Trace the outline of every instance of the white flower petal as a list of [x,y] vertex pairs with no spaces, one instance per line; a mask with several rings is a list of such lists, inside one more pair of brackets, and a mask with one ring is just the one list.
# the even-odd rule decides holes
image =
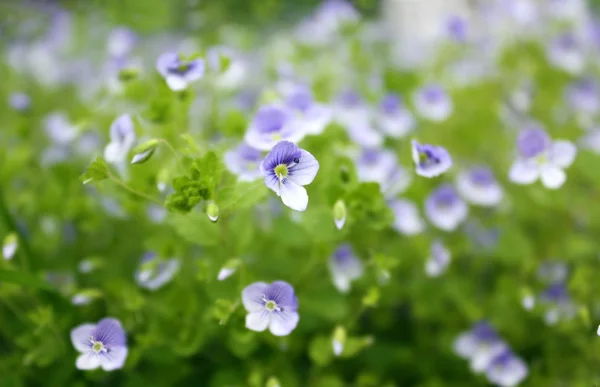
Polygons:
[[307,207],[308,203],[308,196],[307,192],[305,188],[293,182],[288,179],[280,185],[280,195],[284,204],[294,210],[299,211],[305,211]]
[[268,325],[271,319],[271,314],[265,310],[261,311],[253,312],[246,315],[246,327],[251,330],[259,332],[265,331]]
[[105,354],[102,356],[100,356],[100,364],[103,370],[108,371],[112,371],[123,367],[127,357],[128,351],[128,347],[119,346],[117,347],[111,347],[110,353]]
[[558,167],[562,168],[566,168],[570,166],[573,162],[577,153],[577,148],[574,144],[569,141],[563,140],[557,140],[552,143],[550,150],[549,158],[552,164]]
[[270,151],[282,138],[279,132],[273,133],[262,133],[250,126],[246,132],[244,139],[247,144],[253,148],[263,151]]
[[84,370],[92,370],[98,368],[100,365],[100,360],[99,356],[92,351],[79,355],[76,361],[76,365],[77,369]]
[[508,349],[506,344],[500,341],[490,344],[483,344],[479,343],[477,350],[471,359],[470,367],[474,372],[479,373],[485,371],[488,367],[494,358],[503,352]]
[[179,76],[172,75],[168,75],[165,79],[166,79],[167,84],[172,91],[181,91],[187,88],[187,83],[185,79],[183,77]]
[[477,349],[477,341],[474,337],[470,332],[467,332],[462,334],[454,341],[453,345],[453,349],[456,354],[460,357],[470,359],[476,353]]
[[333,273],[332,271],[332,278],[334,286],[342,293],[347,293],[350,289],[350,279],[343,273],[334,271]]
[[242,302],[245,308],[249,312],[258,312],[264,310],[263,302],[262,301],[262,297],[265,293],[269,285],[264,282],[256,282],[245,287],[242,292]]
[[519,184],[530,184],[534,182],[538,179],[540,174],[539,169],[536,163],[532,161],[523,160],[519,160],[514,162],[510,169],[509,175],[509,179],[513,182]]
[[445,231],[453,231],[465,220],[468,214],[468,207],[464,202],[460,201],[449,208],[441,209],[435,208],[426,212],[432,224]]
[[104,152],[104,159],[109,163],[117,163],[121,162],[126,159],[127,154],[127,150],[122,148],[120,144],[116,142],[111,142],[105,147]]
[[299,159],[299,163],[290,168],[288,179],[293,182],[299,185],[303,186],[309,184],[313,181],[316,176],[319,169],[319,164],[315,157],[310,153],[304,150],[301,150],[301,156]]
[[70,334],[72,343],[75,349],[80,352],[83,353],[89,352],[90,348],[89,344],[92,333],[96,326],[96,324],[86,323],[72,329]]
[[456,187],[459,194],[466,200],[472,204],[481,206],[490,207],[498,205],[501,201],[503,197],[503,191],[499,184],[495,183],[487,186],[476,185],[469,177],[467,173],[462,173],[458,175]]
[[553,189],[558,189],[563,185],[566,180],[566,175],[564,171],[560,168],[549,165],[547,165],[541,168],[541,180],[543,184],[546,188]]
[[299,316],[297,312],[287,311],[279,313],[272,313],[269,328],[272,334],[276,336],[285,336],[289,334],[294,330],[297,325],[299,320]]

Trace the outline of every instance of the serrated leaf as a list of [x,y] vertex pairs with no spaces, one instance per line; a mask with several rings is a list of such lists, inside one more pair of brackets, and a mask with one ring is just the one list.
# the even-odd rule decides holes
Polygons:
[[96,182],[104,180],[108,178],[109,174],[108,166],[104,160],[100,157],[98,157],[87,167],[85,172],[80,176],[80,180],[85,184],[92,182]]

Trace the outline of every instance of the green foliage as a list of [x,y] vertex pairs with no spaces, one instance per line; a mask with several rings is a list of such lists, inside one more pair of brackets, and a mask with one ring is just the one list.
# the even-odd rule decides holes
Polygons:
[[108,167],[105,161],[100,157],[98,157],[87,167],[85,172],[81,175],[80,180],[85,184],[92,182],[98,182],[107,179],[109,175]]

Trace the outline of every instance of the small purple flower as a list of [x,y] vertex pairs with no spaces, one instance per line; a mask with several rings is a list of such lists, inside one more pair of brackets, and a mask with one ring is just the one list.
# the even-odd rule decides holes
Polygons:
[[31,102],[30,98],[27,94],[20,92],[15,92],[17,93],[12,93],[9,98],[9,103],[12,108],[18,111],[25,111],[29,109],[31,104]]
[[591,151],[597,154],[600,154],[600,128],[593,128],[580,138],[578,142],[579,146],[586,149]]
[[170,89],[174,91],[181,91],[187,88],[188,84],[201,78],[205,72],[205,62],[201,59],[197,59],[189,61],[182,60],[178,53],[168,52],[163,54],[157,59],[156,66],[157,70],[165,79]]
[[448,18],[446,25],[447,32],[450,38],[457,42],[462,43],[466,42],[468,38],[469,27],[467,21],[464,17],[457,15],[453,15]]
[[528,376],[528,367],[521,359],[512,353],[509,349],[506,349],[496,356],[494,358],[490,363],[486,371],[486,376],[490,382],[501,387],[514,387],[521,383]]
[[351,140],[356,144],[362,147],[373,148],[379,147],[383,145],[384,138],[383,135],[374,128],[369,121],[363,120],[358,120],[352,123],[348,123],[346,126],[347,132]]
[[359,181],[366,182],[375,182],[380,184],[381,192],[388,198],[392,198],[404,191],[410,185],[411,177],[409,173],[402,167],[398,164],[396,155],[387,149],[365,148],[361,152],[355,159]]
[[461,357],[470,360],[470,365],[472,370],[477,373],[484,372],[489,366],[495,357],[504,352],[508,347],[505,342],[500,339],[494,329],[487,323],[483,321],[474,325],[472,329],[459,335],[453,344],[454,352]]
[[580,43],[575,35],[571,33],[565,33],[552,40],[547,48],[547,56],[550,63],[554,66],[574,75],[580,74],[584,70],[586,63],[586,58]]
[[342,293],[347,293],[350,289],[351,282],[359,278],[363,275],[364,269],[362,262],[355,256],[354,252],[349,244],[341,244],[330,258],[328,266],[335,287]]
[[238,180],[248,182],[259,179],[262,175],[259,166],[263,158],[260,151],[251,147],[245,143],[241,143],[235,148],[226,152],[224,156],[224,162],[227,169],[231,172],[238,176]]
[[563,283],[559,282],[551,285],[540,295],[540,299],[545,308],[544,321],[549,325],[553,325],[562,320],[569,320],[576,316],[577,308],[568,293],[567,289]]
[[441,184],[435,191],[430,194],[425,203],[425,212],[430,221],[438,228],[445,231],[453,231],[465,220],[468,214],[468,208],[464,201],[457,195],[453,187],[449,184]]
[[542,262],[539,266],[536,274],[538,279],[546,283],[560,283],[565,282],[569,274],[569,269],[566,263],[559,261],[551,260],[547,260]]
[[412,158],[415,165],[417,174],[424,177],[430,178],[438,176],[447,171],[452,165],[452,159],[448,151],[444,147],[425,144],[421,144],[415,140],[411,140],[412,152]]
[[246,287],[242,292],[242,301],[245,308],[248,313],[246,317],[246,327],[251,330],[261,332],[268,328],[274,336],[285,336],[290,334],[296,327],[299,321],[298,306],[298,300],[291,285],[283,281],[276,281],[270,284],[259,282],[254,283]]
[[46,132],[55,145],[60,146],[66,146],[76,139],[78,132],[77,127],[73,125],[64,113],[55,112],[49,114],[46,118],[44,123]]
[[150,290],[156,290],[162,287],[166,284],[171,281],[173,277],[177,274],[180,268],[180,260],[176,258],[173,258],[165,260],[161,259],[154,253],[145,253],[141,260],[138,268],[135,273],[135,279],[140,287]]
[[319,164],[312,154],[300,148],[292,142],[285,141],[281,141],[267,154],[260,166],[266,186],[272,190],[280,197],[285,205],[297,211],[304,211],[308,204],[308,194],[303,186],[311,183],[314,179],[319,169]]
[[75,328],[71,332],[71,340],[75,349],[81,353],[76,361],[76,367],[81,370],[92,370],[100,367],[106,371],[111,371],[122,368],[127,357],[128,351],[125,332],[121,324],[117,319],[111,318],[104,318],[96,324],[88,323],[83,324]]
[[312,94],[309,88],[305,87],[297,87],[287,96],[286,103],[287,107],[293,110],[297,114],[295,119],[299,121],[298,125],[306,134],[317,135],[322,133],[332,120],[333,114],[332,109],[327,106],[314,101]]
[[441,241],[437,240],[432,243],[430,250],[430,255],[427,261],[426,260],[425,270],[428,276],[433,277],[438,277],[446,271],[451,259],[451,255],[448,249],[444,245]]
[[359,94],[353,90],[346,90],[339,95],[334,106],[334,116],[336,121],[341,125],[347,127],[352,125],[357,126],[367,126],[370,120],[370,112],[368,107],[364,102]]
[[135,33],[131,29],[124,27],[120,26],[113,29],[110,33],[107,40],[107,49],[109,56],[116,58],[122,58],[128,55],[133,49],[137,41],[137,37]]
[[104,148],[104,157],[107,162],[123,167],[126,163],[127,155],[135,142],[136,136],[133,122],[129,114],[123,114],[115,119],[111,125],[110,130],[110,143]]
[[395,94],[387,94],[382,100],[379,106],[379,110],[376,118],[377,118],[378,127],[386,134],[394,138],[401,138],[405,136],[413,130],[415,126],[415,120],[413,114],[403,105],[399,96]]
[[535,124],[521,131],[517,140],[517,148],[519,155],[518,159],[512,164],[509,174],[510,181],[519,184],[530,184],[540,179],[545,187],[551,189],[558,189],[563,185],[566,179],[566,175],[563,169],[569,167],[573,162],[577,152],[577,148],[571,142],[564,140],[560,140],[552,141],[548,134],[538,125]]
[[459,173],[456,183],[457,190],[461,197],[472,204],[487,207],[492,207],[498,205],[502,200],[504,195],[503,190],[495,178],[492,172],[488,167],[478,166]]
[[245,139],[246,143],[252,147],[262,151],[270,151],[278,142],[283,141],[299,142],[304,137],[305,133],[299,126],[297,121],[293,119],[293,114],[291,110],[285,107],[277,105],[265,105],[259,108],[246,132]]
[[568,86],[565,97],[568,103],[575,112],[587,115],[593,115],[600,110],[600,91],[598,85],[595,80],[589,78],[585,78],[574,82]]
[[395,217],[393,227],[396,231],[409,236],[418,234],[424,231],[425,227],[424,221],[419,213],[418,207],[411,201],[404,199],[396,199],[388,202],[388,205],[393,212]]
[[442,87],[436,84],[430,84],[423,87],[416,92],[413,97],[414,104],[419,114],[425,118],[435,122],[441,122],[446,120],[451,115],[453,108],[452,101],[448,95]]

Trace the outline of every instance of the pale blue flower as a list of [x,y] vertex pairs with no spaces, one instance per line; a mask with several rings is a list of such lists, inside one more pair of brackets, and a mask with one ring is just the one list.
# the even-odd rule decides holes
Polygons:
[[303,131],[307,134],[316,135],[322,134],[325,129],[333,119],[333,112],[331,108],[314,100],[311,90],[308,87],[298,86],[286,96],[286,106],[294,111],[296,115],[294,119],[298,120],[298,124]]
[[547,56],[549,61],[552,65],[565,71],[573,75],[577,75],[582,73],[586,64],[586,56],[580,41],[578,39],[573,33],[565,33],[553,39],[549,44],[547,48]]
[[159,258],[155,253],[146,253],[142,258],[139,266],[135,273],[135,279],[139,286],[151,290],[156,290],[162,287],[172,280],[173,277],[179,272],[180,266],[180,261],[178,258],[164,259]]
[[398,164],[396,155],[391,151],[386,149],[368,148],[364,148],[355,159],[357,171],[358,179],[363,182],[375,182],[380,184],[381,191],[386,198],[392,198],[406,190],[411,182],[411,174]]
[[336,122],[345,127],[348,127],[352,125],[359,126],[366,126],[369,122],[371,118],[371,113],[368,105],[364,102],[359,94],[353,90],[346,90],[339,94],[337,99],[334,104],[334,117]]
[[203,77],[205,72],[205,62],[201,59],[197,59],[189,61],[182,60],[179,54],[172,52],[168,52],[163,54],[157,59],[156,66],[157,71],[164,77],[170,89],[174,91],[181,91],[187,88],[188,84],[197,80]]
[[444,147],[425,144],[421,144],[415,140],[411,140],[411,144],[412,158],[415,165],[415,170],[418,175],[429,178],[438,176],[447,171],[452,165],[452,159],[448,151]]
[[134,145],[136,137],[133,120],[131,118],[129,114],[123,114],[116,118],[111,125],[110,130],[110,141],[104,150],[104,159],[109,163],[111,163],[120,168],[123,168],[125,164],[126,166],[128,153]]
[[451,260],[451,255],[448,249],[444,245],[441,241],[437,240],[432,243],[430,250],[430,255],[425,265],[425,270],[427,275],[431,277],[437,277],[441,275],[446,271],[449,264]]
[[381,100],[376,117],[378,127],[387,135],[394,138],[402,138],[412,131],[413,131],[416,123],[413,115],[403,104],[399,96],[395,94],[388,94]]
[[248,313],[246,317],[246,327],[251,330],[261,332],[268,328],[274,336],[285,336],[290,334],[296,327],[299,321],[298,306],[298,300],[291,285],[283,281],[276,281],[270,284],[263,282],[257,282],[250,285],[243,289],[242,294],[242,302],[245,308]]
[[425,223],[419,212],[417,205],[409,200],[403,199],[396,199],[388,202],[388,205],[394,214],[394,219],[393,228],[402,234],[410,236],[422,233],[425,229]]
[[451,98],[441,86],[436,84],[429,84],[416,91],[413,97],[413,102],[418,113],[423,117],[431,121],[438,122],[444,121],[452,115],[453,105]]
[[122,58],[128,55],[132,51],[135,46],[137,42],[137,37],[134,31],[126,27],[120,26],[114,28],[110,33],[107,40],[107,51],[109,56],[117,58]]
[[438,228],[445,231],[453,231],[467,218],[468,212],[468,208],[466,204],[457,194],[453,187],[449,184],[442,184],[427,197],[425,204],[425,213],[432,224]]
[[347,293],[350,289],[351,282],[361,277],[364,272],[364,267],[360,259],[356,257],[353,250],[349,244],[341,244],[336,250],[329,259],[328,267],[335,287],[342,293]]
[[17,93],[12,93],[9,98],[9,103],[12,108],[18,111],[25,111],[29,109],[31,105],[31,101],[29,96],[27,94],[20,92],[15,92]]
[[528,375],[528,368],[526,363],[508,349],[505,350],[493,358],[486,371],[486,375],[489,381],[494,384],[501,387],[514,387],[521,383]]
[[561,187],[567,179],[564,170],[573,163],[578,149],[570,141],[562,140],[557,140],[553,141],[543,128],[536,124],[534,124],[520,132],[517,142],[517,147],[519,155],[517,159],[512,165],[509,173],[509,177],[512,182],[519,184],[530,184],[540,179],[545,187],[552,189],[557,189]]
[[549,325],[554,325],[561,321],[569,320],[575,317],[577,313],[577,307],[569,295],[566,287],[562,282],[551,284],[540,296],[541,305],[545,308],[544,321]]
[[237,176],[239,181],[243,181],[248,182],[256,180],[263,176],[259,167],[263,157],[261,151],[251,147],[245,143],[242,143],[233,149],[227,151],[224,156],[224,163],[226,168],[231,172]]
[[495,178],[492,172],[489,168],[481,166],[476,166],[459,173],[456,182],[456,188],[461,197],[472,204],[487,207],[497,206],[502,200],[505,192]]
[[76,138],[78,134],[78,130],[76,126],[72,124],[65,114],[61,112],[53,112],[46,116],[44,124],[45,130],[47,134],[54,144],[58,146],[66,146],[72,143]]
[[264,177],[265,184],[279,196],[285,205],[297,211],[304,211],[308,204],[308,194],[303,186],[311,183],[314,179],[319,169],[319,164],[312,154],[300,148],[292,142],[285,141],[281,141],[267,154],[260,167]]
[[459,335],[453,343],[454,352],[461,357],[470,360],[470,366],[473,371],[478,373],[486,371],[496,356],[508,349],[507,344],[499,338],[495,330],[487,323],[483,321],[474,325],[472,329]]
[[81,370],[92,370],[100,367],[106,371],[112,371],[123,367],[127,357],[128,351],[125,332],[120,322],[113,318],[104,318],[96,324],[88,323],[83,324],[75,328],[71,332],[71,340],[75,349],[81,353],[76,361],[76,367]]
[[294,112],[287,107],[275,104],[264,105],[257,111],[246,132],[245,136],[245,140],[247,144],[256,149],[263,151],[270,151],[278,142],[283,141],[299,142],[306,134],[294,118]]

